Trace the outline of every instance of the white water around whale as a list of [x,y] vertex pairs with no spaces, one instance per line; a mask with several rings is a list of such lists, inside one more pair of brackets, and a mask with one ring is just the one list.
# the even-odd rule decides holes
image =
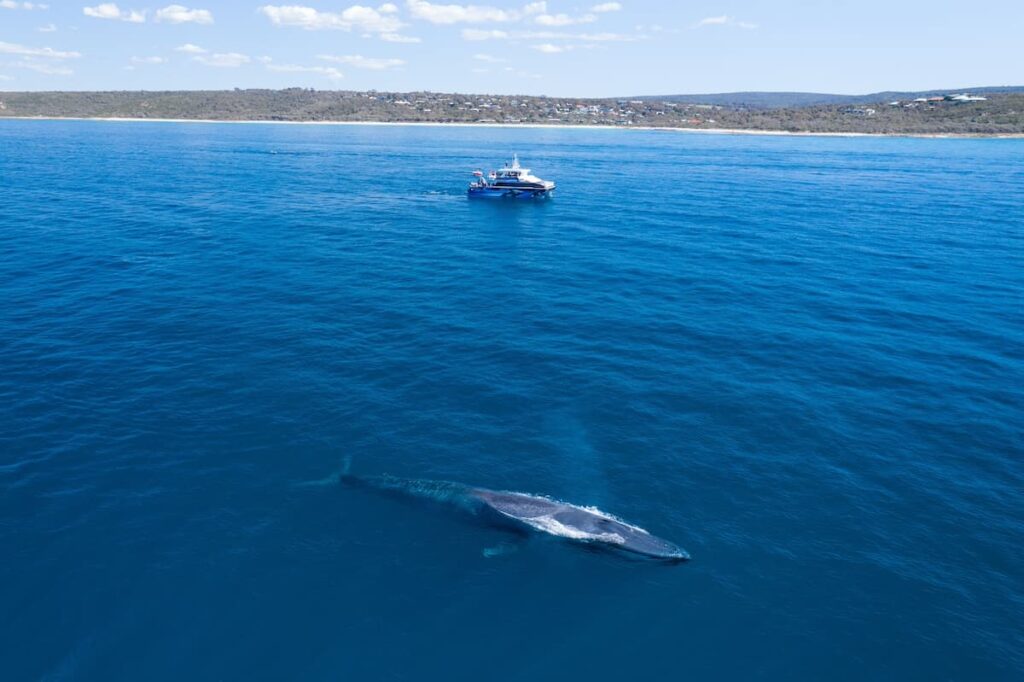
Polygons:
[[560,508],[556,511],[535,516],[514,515],[508,512],[498,509],[503,515],[516,519],[539,531],[560,537],[583,541],[602,542],[618,545],[624,545],[627,539],[620,534],[613,532],[596,533],[585,529],[563,523],[558,517],[564,510],[575,510],[590,516],[610,521],[634,532],[649,535],[648,531],[628,523],[595,507],[575,505],[542,497],[536,499],[553,502]]

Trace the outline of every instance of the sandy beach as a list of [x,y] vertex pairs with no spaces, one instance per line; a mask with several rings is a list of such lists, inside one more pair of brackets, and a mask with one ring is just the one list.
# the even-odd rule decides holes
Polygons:
[[976,134],[874,133],[795,131],[716,128],[695,128],[636,126],[616,126],[577,124],[444,122],[358,121],[285,121],[251,120],[195,119],[107,117],[0,116],[0,120],[30,120],[128,122],[232,124],[315,125],[344,126],[391,126],[446,127],[517,128],[605,130],[633,130],[704,134],[816,137],[887,137],[941,139],[1024,139],[1024,134]]

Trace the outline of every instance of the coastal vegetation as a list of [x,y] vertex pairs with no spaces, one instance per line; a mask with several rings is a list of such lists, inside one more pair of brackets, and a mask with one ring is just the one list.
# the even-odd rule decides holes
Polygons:
[[421,92],[406,93],[335,91],[295,88],[280,90],[255,89],[215,91],[0,92],[0,117],[40,117],[190,119],[235,121],[485,123],[582,125],[834,133],[1024,135],[1024,91],[986,92],[984,97],[954,97],[958,91],[924,97],[885,98],[875,102],[859,100],[770,107],[750,104],[766,98],[735,98],[732,104],[683,100],[677,97],[625,99],[589,99],[525,96],[474,95]]

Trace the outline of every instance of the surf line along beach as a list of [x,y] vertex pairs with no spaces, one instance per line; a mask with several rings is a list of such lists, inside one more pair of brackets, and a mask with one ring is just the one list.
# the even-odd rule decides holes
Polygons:
[[886,133],[762,130],[729,128],[692,128],[660,126],[628,126],[573,124],[463,122],[381,121],[300,121],[167,118],[93,117],[13,116],[0,116],[0,120],[57,121],[91,121],[143,123],[242,124],[255,125],[344,126],[447,127],[474,128],[548,129],[626,131],[658,131],[662,132],[725,135],[734,135],[855,138],[912,138],[935,139],[1024,139],[1024,133]]

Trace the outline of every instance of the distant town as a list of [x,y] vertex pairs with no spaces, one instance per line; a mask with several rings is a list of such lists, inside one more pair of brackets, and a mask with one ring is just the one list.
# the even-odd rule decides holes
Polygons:
[[281,90],[181,91],[153,92],[0,92],[0,117],[36,117],[190,119],[237,121],[382,122],[577,125],[635,127],[836,133],[1024,135],[1024,92],[954,92],[862,102],[867,97],[822,96],[836,101],[770,107],[771,93],[748,93],[746,99],[736,95],[708,96],[709,102],[692,102],[694,96],[587,99],[531,96],[473,95],[424,92],[407,93],[335,91],[296,88]]

